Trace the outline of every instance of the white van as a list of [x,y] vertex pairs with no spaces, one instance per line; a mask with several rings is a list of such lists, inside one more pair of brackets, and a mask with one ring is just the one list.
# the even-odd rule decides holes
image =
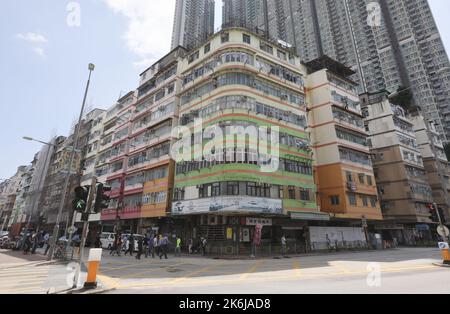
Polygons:
[[114,243],[115,234],[114,233],[110,233],[104,232],[102,234],[101,232],[100,238],[101,244],[103,249],[110,249],[113,247]]

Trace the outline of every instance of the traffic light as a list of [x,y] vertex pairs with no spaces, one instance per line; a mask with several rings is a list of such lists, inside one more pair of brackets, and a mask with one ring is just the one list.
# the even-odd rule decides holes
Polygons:
[[101,183],[100,182],[97,186],[96,197],[94,207],[94,213],[98,213],[105,209],[109,208],[110,196],[104,193],[106,192],[110,192],[112,188]]
[[77,212],[84,212],[86,209],[89,194],[90,188],[89,186],[80,187],[82,186],[75,188],[75,198],[73,201],[73,210]]
[[439,218],[438,216],[437,209],[433,204],[429,204],[428,207],[429,208],[430,218],[432,222],[439,222]]

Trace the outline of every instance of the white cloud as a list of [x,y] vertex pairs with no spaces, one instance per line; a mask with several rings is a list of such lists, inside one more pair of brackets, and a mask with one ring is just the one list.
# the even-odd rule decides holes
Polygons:
[[109,8],[127,18],[128,22],[128,27],[123,37],[126,42],[127,47],[136,55],[137,61],[133,63],[134,66],[143,68],[150,65],[169,52],[170,48],[173,24],[173,17],[175,10],[175,0],[103,0]]
[[32,49],[38,56],[43,57],[45,57],[45,50],[43,48],[39,47],[35,47]]
[[20,33],[16,35],[16,37],[29,43],[36,44],[44,44],[48,42],[48,40],[44,35],[37,33],[32,32],[29,32],[25,33]]

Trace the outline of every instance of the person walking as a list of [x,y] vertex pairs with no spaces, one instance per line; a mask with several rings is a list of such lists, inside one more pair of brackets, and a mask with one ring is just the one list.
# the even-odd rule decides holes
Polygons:
[[128,236],[127,242],[128,248],[126,252],[125,253],[126,256],[128,252],[132,258],[133,254],[134,256],[134,238],[132,234],[131,234],[129,238]]
[[150,235],[147,241],[148,241],[146,256],[147,257],[151,255],[152,255],[152,258],[155,258],[154,252],[153,247],[154,249],[154,236],[152,235]]
[[169,241],[167,235],[165,235],[161,240],[160,248],[160,252],[159,256],[161,260],[164,255],[165,259],[168,259],[167,252]]
[[159,235],[155,235],[153,242],[153,246],[152,257],[155,258],[155,253],[158,257],[160,253],[160,237]]
[[190,255],[193,253],[193,240],[194,239],[190,238],[188,244],[188,251]]
[[24,255],[27,255],[30,251],[32,245],[31,234],[27,234],[26,236],[25,234],[24,249]]
[[285,257],[287,252],[287,243],[285,235],[283,235],[281,239],[281,249],[282,253],[281,251],[283,257]]
[[180,237],[177,237],[176,241],[175,256],[181,257],[181,242],[182,242]]
[[36,254],[36,252],[40,239],[40,234],[35,232],[34,232],[32,236],[32,245],[31,254]]
[[138,245],[136,259],[140,260],[141,258],[141,256],[143,252],[144,238],[139,238],[137,242],[138,242]]
[[206,254],[207,239],[205,238],[201,238],[201,245],[202,255],[205,256]]
[[44,236],[44,243],[46,247],[45,250],[44,254],[45,256],[47,255],[50,248],[50,246],[49,242],[50,236],[48,232],[46,232]]
[[126,256],[130,247],[130,237],[128,237],[126,236],[123,241],[123,249],[125,252],[124,256],[125,255]]

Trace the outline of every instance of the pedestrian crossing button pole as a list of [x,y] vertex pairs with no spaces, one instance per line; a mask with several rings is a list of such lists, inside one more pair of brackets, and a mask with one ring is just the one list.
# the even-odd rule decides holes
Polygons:
[[97,288],[97,284],[96,280],[98,271],[99,269],[102,256],[102,249],[91,249],[89,254],[88,265],[88,274],[87,279],[84,285],[85,290],[86,289],[95,289]]

